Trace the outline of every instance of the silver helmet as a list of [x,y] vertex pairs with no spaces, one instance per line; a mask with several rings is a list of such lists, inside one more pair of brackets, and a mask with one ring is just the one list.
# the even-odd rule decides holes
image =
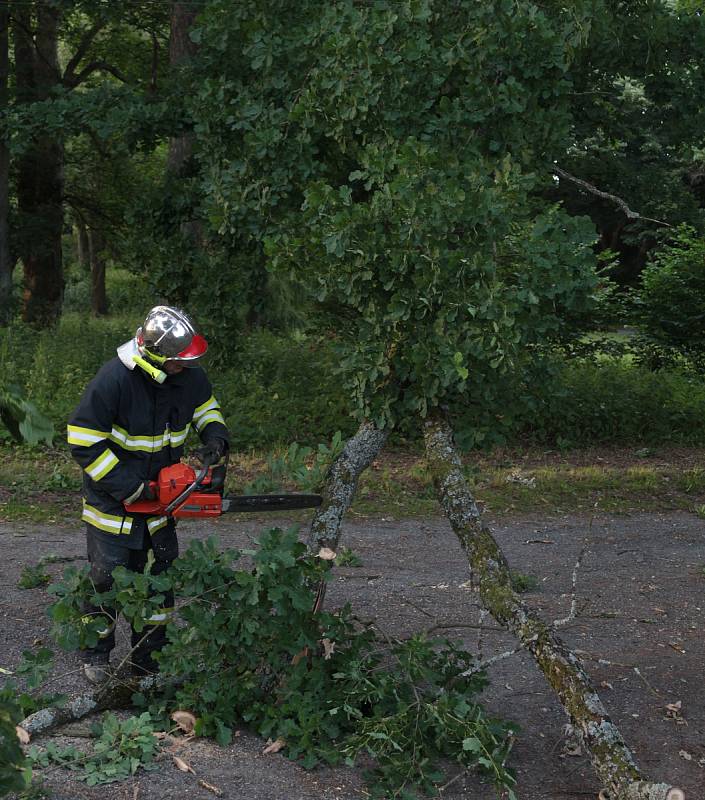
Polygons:
[[135,339],[140,355],[154,362],[161,364],[168,360],[182,362],[184,366],[190,366],[206,353],[208,345],[204,337],[197,333],[192,319],[183,311],[175,307],[160,305],[152,308],[147,315],[142,326],[137,330]]

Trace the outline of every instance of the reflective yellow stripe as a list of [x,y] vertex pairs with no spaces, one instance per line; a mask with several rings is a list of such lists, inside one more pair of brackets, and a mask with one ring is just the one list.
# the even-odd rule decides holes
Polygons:
[[194,410],[193,421],[197,429],[200,429],[202,417],[210,411],[219,408],[219,404],[212,394],[211,397],[204,403],[200,405]]
[[110,436],[110,432],[91,429],[83,427],[71,425],[67,425],[67,436],[69,444],[88,447],[98,442],[108,439]]
[[193,421],[197,431],[200,432],[208,423],[216,421],[225,424],[224,419],[220,410],[220,406],[213,395],[207,401],[196,408],[193,417]]
[[170,431],[170,442],[172,447],[176,447],[184,443],[186,439],[191,426],[190,422],[185,429],[181,431]]
[[147,518],[147,525],[150,535],[168,524],[168,519],[165,515],[160,517],[151,517]]
[[115,534],[130,534],[133,520],[130,516],[118,516],[108,514],[90,505],[84,499],[83,506],[82,520],[103,531]]
[[190,423],[186,428],[180,431],[172,431],[167,427],[162,434],[157,436],[141,435],[133,435],[119,426],[113,426],[109,439],[123,449],[129,451],[156,452],[169,446],[176,447],[184,443],[190,428]]
[[107,449],[85,469],[86,473],[95,481],[99,480],[109,473],[120,461],[111,450]]
[[201,431],[204,427],[212,422],[218,422],[225,425],[225,422],[222,413],[218,410],[212,410],[199,419],[195,424],[197,431]]
[[212,408],[219,407],[216,399],[212,394],[209,399],[200,405],[196,407],[194,411],[193,418],[195,420],[203,414]]

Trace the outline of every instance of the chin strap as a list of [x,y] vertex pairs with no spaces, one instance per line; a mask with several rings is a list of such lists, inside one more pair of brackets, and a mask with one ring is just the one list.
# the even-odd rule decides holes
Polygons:
[[166,373],[150,363],[145,359],[138,355],[133,355],[132,358],[135,364],[145,371],[153,380],[160,384],[164,383],[167,377],[167,373]]

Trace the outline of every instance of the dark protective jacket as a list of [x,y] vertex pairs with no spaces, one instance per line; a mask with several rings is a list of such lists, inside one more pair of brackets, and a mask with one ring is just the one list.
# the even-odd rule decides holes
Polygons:
[[203,442],[213,438],[229,441],[227,428],[205,372],[199,367],[188,368],[159,384],[127,359],[128,366],[117,356],[104,365],[87,387],[79,405],[68,422],[68,440],[72,454],[83,470],[83,519],[97,536],[118,540],[130,548],[141,548],[147,531],[152,534],[168,525],[166,516],[128,515],[122,502],[138,493],[144,481],[156,479],[161,468],[180,461],[188,433],[193,426]]

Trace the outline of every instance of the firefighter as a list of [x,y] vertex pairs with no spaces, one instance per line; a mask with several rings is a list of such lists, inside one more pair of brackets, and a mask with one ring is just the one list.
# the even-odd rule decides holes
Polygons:
[[[113,585],[112,572],[118,565],[142,573],[150,551],[153,555],[152,575],[164,572],[178,555],[178,542],[173,518],[126,513],[124,504],[154,497],[148,481],[156,479],[161,468],[179,462],[189,430],[194,429],[203,444],[196,452],[202,463],[215,463],[228,453],[229,433],[208,378],[199,364],[207,349],[207,343],[187,314],[175,307],[160,305],[151,309],[134,337],[116,349],[118,356],[107,362],[90,382],[68,424],[68,440],[72,455],[83,470],[83,518],[87,531],[87,549],[91,578],[98,592],[106,591]],[[158,671],[154,653],[165,644],[165,624],[175,601],[168,595],[160,612],[145,620],[149,625],[141,632],[132,631],[132,674],[145,675]],[[83,673],[91,683],[100,684],[110,676],[109,659],[115,644],[115,610],[103,608],[86,608],[86,614],[100,614],[106,619],[97,646],[83,651]]]

